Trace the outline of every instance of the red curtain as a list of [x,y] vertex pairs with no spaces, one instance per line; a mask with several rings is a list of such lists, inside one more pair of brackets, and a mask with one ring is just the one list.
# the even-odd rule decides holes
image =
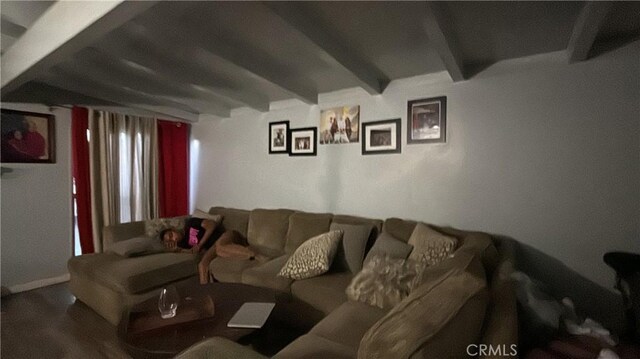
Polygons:
[[189,124],[177,122],[158,120],[159,166],[159,211],[160,217],[168,217],[179,216],[188,214],[189,174]]
[[81,250],[83,254],[94,252],[94,246],[92,232],[90,182],[89,144],[87,139],[88,121],[88,109],[74,106],[72,110],[72,158],[73,176],[75,181],[76,191],[77,217]]

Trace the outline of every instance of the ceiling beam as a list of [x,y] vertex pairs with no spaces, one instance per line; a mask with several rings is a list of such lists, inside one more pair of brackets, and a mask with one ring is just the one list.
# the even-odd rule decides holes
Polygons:
[[1,91],[2,95],[33,79],[43,72],[104,35],[154,5],[156,1],[118,1],[59,1],[55,3],[2,55],[1,84]]
[[[207,64],[206,57],[202,56],[191,56],[187,59],[178,54],[196,54],[191,47],[183,42],[171,45],[164,38],[157,36],[147,36],[124,25],[117,33],[111,34],[103,39],[97,44],[101,52],[114,53],[119,54],[120,58],[153,72],[155,76],[169,82],[187,86],[207,96],[213,96],[221,100],[249,107],[261,112],[269,111],[270,102],[268,98],[259,93],[238,85],[233,81],[210,72],[213,67]],[[144,48],[136,45],[142,43],[146,44]]]
[[129,89],[116,88],[106,83],[102,83],[84,78],[80,78],[63,70],[57,68],[53,68],[48,75],[42,77],[41,81],[49,85],[62,88],[69,91],[81,93],[100,99],[118,104],[124,107],[136,108],[193,122],[198,121],[198,114],[194,111],[184,105],[180,104],[171,107],[167,107],[152,96],[143,94]]
[[354,52],[354,50],[345,45],[339,38],[331,34],[331,30],[321,24],[318,20],[311,16],[302,3],[290,2],[264,2],[265,6],[282,19],[291,27],[297,31],[314,44],[318,49],[318,57],[331,58],[339,65],[348,72],[352,73],[359,82],[361,87],[369,93],[373,95],[382,93],[390,81],[389,78],[373,65]]
[[[285,90],[298,99],[308,104],[317,104],[318,98],[318,91],[303,81],[293,76],[283,76],[283,70],[266,54],[257,49],[228,42],[210,31],[206,32],[191,23],[182,24],[182,31],[178,32],[159,19],[153,19],[145,24],[145,28],[152,34],[151,38],[162,38],[170,44],[179,44],[188,41],[212,56],[231,64],[246,76],[251,77],[258,77]],[[187,39],[184,34],[189,34]]]
[[115,103],[92,97],[79,93],[66,90],[59,87],[53,86],[43,83],[34,81],[30,81],[1,99],[6,102],[29,103],[37,103],[52,106],[69,105],[104,106],[112,106],[116,105]]
[[588,1],[583,8],[578,17],[574,25],[573,31],[567,48],[567,52],[569,63],[573,63],[586,60],[605,18],[612,7],[612,2]]
[[199,101],[198,112],[205,112],[221,117],[227,117],[232,107],[228,103],[213,95],[203,96],[201,92],[187,86],[183,86],[182,82],[174,81],[163,81],[159,74],[148,73],[139,68],[128,66],[117,58],[102,53],[94,49],[85,49],[76,55],[73,62],[60,65],[76,75],[104,83],[108,83],[116,87],[127,88],[155,96],[159,100],[173,101],[167,105],[172,105],[176,103],[191,106],[188,99],[194,98]]
[[25,27],[15,23],[3,14],[0,17],[0,30],[3,35],[9,36],[13,38],[18,38],[26,32],[26,28]]
[[444,64],[447,71],[454,82],[462,81],[466,79],[464,70],[464,61],[463,56],[453,30],[450,19],[446,14],[445,4],[438,2],[429,1],[425,3],[426,7],[426,17],[424,23],[424,28],[430,41],[429,44],[435,48]]

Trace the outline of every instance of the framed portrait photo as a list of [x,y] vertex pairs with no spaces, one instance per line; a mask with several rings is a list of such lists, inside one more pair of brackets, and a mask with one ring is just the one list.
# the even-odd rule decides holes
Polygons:
[[289,121],[282,121],[278,122],[269,122],[269,154],[287,154],[289,151],[289,147],[290,143],[288,135],[289,135]]
[[426,143],[433,143],[446,142],[446,96],[432,98],[408,101],[407,126],[407,144]]
[[362,135],[363,139],[362,146],[362,155],[401,153],[401,118],[369,122],[367,122],[362,124]]
[[316,156],[317,152],[317,128],[313,127],[304,128],[294,129],[290,130],[290,135],[291,145],[289,155],[292,156]]
[[47,114],[1,109],[0,129],[1,133],[1,145],[0,162],[5,163],[55,163],[55,116]]
[[359,143],[359,114],[360,106],[345,106],[343,107],[338,107],[321,110],[320,127],[320,144],[336,144]]

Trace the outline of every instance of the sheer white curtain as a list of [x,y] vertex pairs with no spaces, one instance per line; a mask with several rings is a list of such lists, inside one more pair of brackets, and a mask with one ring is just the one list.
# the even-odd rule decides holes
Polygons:
[[143,220],[158,217],[158,207],[157,127],[155,119],[111,113],[104,111],[89,111],[90,146],[91,188],[93,231],[96,253],[103,250],[102,230],[104,226],[120,223]]

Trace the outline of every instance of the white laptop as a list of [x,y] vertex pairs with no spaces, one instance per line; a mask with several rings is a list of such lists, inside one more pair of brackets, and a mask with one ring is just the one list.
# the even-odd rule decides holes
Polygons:
[[276,303],[252,302],[246,302],[241,307],[230,320],[226,326],[236,328],[261,328],[268,318]]

